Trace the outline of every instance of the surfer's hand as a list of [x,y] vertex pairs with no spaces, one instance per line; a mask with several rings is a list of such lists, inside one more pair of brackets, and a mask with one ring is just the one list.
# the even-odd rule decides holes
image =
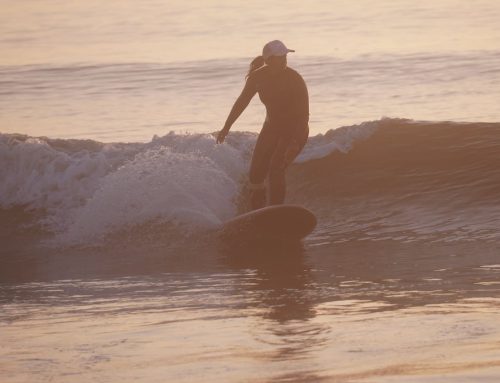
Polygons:
[[223,128],[218,134],[216,141],[219,144],[223,143],[229,131],[229,129]]

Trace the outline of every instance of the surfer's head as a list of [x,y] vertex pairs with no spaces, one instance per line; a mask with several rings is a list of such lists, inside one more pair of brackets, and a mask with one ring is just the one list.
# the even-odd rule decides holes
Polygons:
[[263,47],[262,56],[266,64],[270,66],[279,67],[285,67],[287,63],[287,54],[290,52],[296,52],[286,47],[284,43],[279,40],[274,40],[269,42]]
[[295,51],[287,48],[284,43],[279,40],[274,40],[269,42],[263,47],[262,56],[266,62],[271,58],[274,57],[285,57],[286,59],[286,55],[290,52],[295,52]]
[[262,55],[257,57],[251,62],[248,73],[247,72],[247,77],[254,71],[260,68],[265,64],[274,67],[278,68],[282,68],[286,67],[287,63],[287,54],[290,52],[294,52],[296,51],[287,48],[284,43],[279,40],[274,40],[267,43],[263,48]]

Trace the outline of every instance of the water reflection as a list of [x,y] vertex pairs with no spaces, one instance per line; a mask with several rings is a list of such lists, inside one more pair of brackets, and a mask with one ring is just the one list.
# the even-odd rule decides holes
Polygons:
[[[101,281],[104,287],[108,281],[122,280],[114,289],[103,289],[108,294],[117,294],[132,298],[169,297],[183,292],[185,299],[197,288],[203,290],[206,296],[224,294],[224,301],[236,302],[252,309],[265,319],[281,323],[311,320],[325,303],[340,302],[334,305],[336,310],[393,310],[407,307],[452,302],[458,299],[499,295],[498,277],[500,272],[496,247],[478,243],[441,245],[432,244],[361,241],[317,247],[313,244],[269,245],[234,247],[221,247],[219,243],[207,240],[192,243],[189,238],[176,247],[159,242],[148,245],[141,243],[137,246],[125,241],[108,248],[89,248],[66,250],[50,253],[31,251],[3,255],[0,270],[0,300],[5,301],[16,299],[36,300],[44,294],[43,290],[20,288],[32,284],[65,280],[82,281]],[[78,284],[70,288],[66,285],[60,295],[77,292],[82,285]],[[133,281],[143,282],[150,287],[139,289]],[[14,296],[9,286],[17,286]]]
[[282,323],[292,320],[305,320],[314,316],[313,303],[310,298],[314,289],[314,284],[312,278],[311,268],[306,262],[304,249],[301,243],[297,243],[287,246],[259,246],[239,248],[224,249],[221,255],[221,263],[226,267],[232,270],[253,270],[255,284],[248,284],[237,287],[241,289],[245,289],[254,297],[256,306],[265,310],[265,318],[275,320]]
[[[110,250],[92,253],[87,251],[40,257],[31,271],[35,277],[30,281],[0,283],[0,326],[9,326],[3,339],[7,350],[29,350],[34,358],[47,354],[48,343],[65,352],[49,355],[61,371],[70,364],[61,355],[70,355],[72,367],[78,360],[77,372],[88,371],[88,366],[105,369],[111,373],[136,371],[138,365],[151,366],[156,375],[169,380],[196,370],[199,375],[211,370],[210,380],[239,381],[243,375],[253,382],[295,382],[340,381],[392,371],[390,366],[410,365],[421,352],[428,360],[454,349],[445,345],[455,342],[457,359],[467,355],[468,342],[483,337],[485,360],[497,337],[498,300],[490,298],[498,294],[498,276],[500,272],[496,252],[485,249],[478,255],[477,247],[454,249],[413,244],[406,246],[369,242],[351,243],[326,247],[296,244],[289,246],[220,247],[206,240],[200,244],[184,245],[181,254],[161,246],[141,247],[142,252],[126,243]],[[30,366],[24,357],[11,359],[11,371],[29,370]],[[48,377],[54,367],[48,363],[40,362],[43,377]],[[205,376],[196,375],[194,379],[183,381],[203,381]],[[124,360],[131,365],[125,369],[120,361]],[[402,373],[413,374],[411,367]],[[80,340],[75,333],[84,333]]]
[[276,360],[307,359],[311,353],[320,349],[327,342],[329,329],[327,324],[315,322],[318,285],[315,280],[313,270],[309,262],[306,251],[301,243],[286,244],[281,243],[227,248],[222,252],[221,263],[229,269],[252,273],[254,283],[238,284],[237,289],[245,291],[247,295],[252,297],[251,304],[261,312],[262,320],[256,321],[251,331],[254,338],[260,343],[272,347],[274,351],[267,355],[267,359]]

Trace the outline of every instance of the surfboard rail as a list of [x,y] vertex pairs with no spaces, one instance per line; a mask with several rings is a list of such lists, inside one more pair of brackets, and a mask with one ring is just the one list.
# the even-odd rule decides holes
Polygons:
[[221,229],[220,233],[221,237],[244,240],[249,240],[270,239],[296,241],[302,239],[313,231],[317,223],[317,219],[313,213],[304,207],[297,205],[274,205],[252,211],[238,216],[226,222]]

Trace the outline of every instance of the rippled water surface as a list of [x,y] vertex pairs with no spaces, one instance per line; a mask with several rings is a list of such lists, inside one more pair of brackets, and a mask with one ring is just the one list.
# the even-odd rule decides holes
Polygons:
[[469,378],[493,382],[500,369],[498,346],[500,339],[500,266],[497,262],[497,248],[475,244],[435,245],[359,241],[338,245],[333,249],[311,239],[303,247],[287,248],[225,249],[213,253],[210,248],[181,257],[159,251],[148,255],[123,251],[117,254],[65,254],[41,256],[36,263],[15,261],[4,279],[27,280],[22,283],[12,281],[1,284],[2,377],[5,382],[30,381],[87,381],[97,379],[107,381],[239,381],[243,382],[286,381],[299,382],[308,381],[373,382],[390,378],[396,381],[440,381],[467,382]]

